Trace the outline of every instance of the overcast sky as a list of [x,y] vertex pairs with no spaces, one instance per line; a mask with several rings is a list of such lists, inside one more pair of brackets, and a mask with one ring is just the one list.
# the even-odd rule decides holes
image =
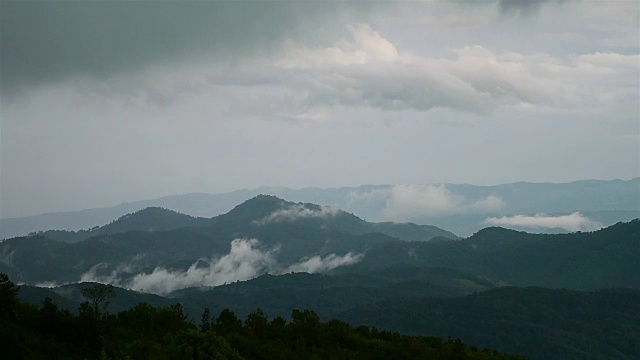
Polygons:
[[369,184],[418,184],[446,182],[488,184],[522,181],[562,182],[588,178],[607,179],[640,177],[640,112],[639,1],[489,1],[476,2],[209,2],[0,2],[1,116],[0,216],[9,217],[111,205],[121,202],[192,192],[214,193],[261,186],[333,187]]

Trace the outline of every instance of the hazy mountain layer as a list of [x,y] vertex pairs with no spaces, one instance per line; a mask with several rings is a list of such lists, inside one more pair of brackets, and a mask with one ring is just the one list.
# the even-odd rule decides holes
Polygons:
[[35,231],[58,230],[82,230],[104,225],[121,216],[149,207],[162,207],[193,216],[210,217],[225,213],[240,203],[259,194],[270,194],[296,202],[307,202],[341,208],[369,221],[410,221],[420,224],[434,224],[465,237],[488,225],[484,221],[490,217],[505,215],[525,215],[532,216],[539,213],[557,215],[569,215],[575,212],[586,214],[586,220],[567,219],[556,221],[555,226],[533,219],[524,227],[511,220],[504,225],[539,232],[589,230],[640,217],[640,178],[629,180],[613,180],[609,181],[589,180],[558,184],[546,183],[517,183],[489,186],[480,186],[461,184],[411,185],[368,185],[357,187],[323,189],[319,188],[291,189],[282,187],[262,188],[219,194],[193,194],[169,196],[156,199],[126,203],[112,207],[60,213],[52,213],[13,219],[0,219],[0,238],[22,236]]
[[[0,269],[22,283],[62,283],[82,281],[102,281],[136,289],[165,293],[184,287],[204,285],[220,285],[227,281],[246,280],[267,272],[280,273],[291,271],[324,272],[360,261],[368,249],[383,244],[413,240],[428,241],[436,237],[449,236],[449,240],[456,239],[455,235],[434,227],[411,224],[372,224],[341,210],[310,204],[296,204],[271,196],[258,196],[236,207],[226,214],[210,219],[194,218],[161,209],[147,209],[124,217],[104,227],[80,233],[50,232],[27,237],[10,239],[0,243]],[[143,231],[134,229],[153,230],[174,227],[166,231]],[[162,284],[175,286],[158,288]]]
[[448,242],[431,241],[427,243],[406,243],[388,244],[370,250],[362,261],[354,265],[354,269],[378,267],[382,264],[403,263],[425,266],[436,266],[449,267],[502,280],[508,283],[521,286],[538,286],[590,290],[614,287],[640,288],[640,230],[640,220],[636,219],[627,223],[621,223],[593,232],[580,232],[569,234],[532,234],[494,227],[484,229],[470,237],[460,241]]
[[[622,223],[598,231],[550,235],[532,234],[499,228],[487,228],[466,239],[460,240],[435,236],[443,231],[431,232],[432,228],[410,224],[373,224],[338,209],[311,204],[291,203],[273,196],[262,195],[240,204],[226,214],[209,219],[177,218],[197,222],[197,226],[183,227],[166,231],[133,231],[95,236],[80,242],[69,244],[39,236],[10,239],[0,243],[0,270],[18,281],[31,284],[88,281],[108,282],[122,287],[162,294],[189,287],[210,286],[251,279],[266,273],[281,274],[292,272],[314,273],[367,271],[404,264],[421,267],[446,267],[502,280],[513,285],[559,287],[588,290],[611,287],[640,287],[640,236],[640,220]],[[109,228],[129,229],[127,224],[152,224],[148,221],[135,221],[137,213],[110,224]],[[396,236],[411,240],[421,237],[423,241],[404,241]],[[166,221],[166,216],[160,216],[159,220]]]

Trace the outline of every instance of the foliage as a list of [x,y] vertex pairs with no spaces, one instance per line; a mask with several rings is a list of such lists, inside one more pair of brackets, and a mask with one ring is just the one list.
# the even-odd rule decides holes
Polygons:
[[[38,307],[22,303],[16,297],[16,288],[3,274],[0,278],[4,306],[8,306],[15,315],[2,320],[0,344],[3,348],[3,356],[13,359],[199,359],[404,359],[412,358],[445,359],[525,359],[520,356],[502,354],[493,350],[468,347],[458,340],[444,340],[430,337],[408,336],[362,327],[353,327],[336,319],[323,324],[315,312],[308,310],[293,310],[290,323],[279,316],[271,320],[259,309],[251,313],[243,323],[232,311],[225,309],[215,318],[204,324],[210,317],[207,310],[202,316],[200,330],[187,318],[179,304],[160,308],[144,303],[116,314],[103,313],[100,317],[86,316],[87,311],[80,311],[79,316],[60,309],[49,297]],[[100,308],[108,289],[94,287],[89,293],[95,303],[85,302],[83,306],[90,311]]]
[[357,308],[334,316],[356,324],[366,324],[411,334],[459,337],[466,343],[478,346],[496,348],[506,352],[521,353],[534,359],[555,360],[640,359],[640,290],[624,289],[609,289],[589,293],[557,289],[504,287],[460,298],[446,299],[421,298],[397,299]]

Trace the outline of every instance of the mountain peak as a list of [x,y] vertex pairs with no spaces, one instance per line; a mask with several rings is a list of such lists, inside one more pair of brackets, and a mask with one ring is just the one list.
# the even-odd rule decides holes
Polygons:
[[148,207],[141,210],[122,216],[109,224],[100,228],[97,232],[101,234],[126,232],[131,230],[152,231],[168,230],[188,226],[197,226],[203,219],[189,216],[175,211],[160,207]]
[[243,202],[235,207],[227,213],[218,217],[219,218],[232,218],[236,221],[247,223],[268,216],[274,212],[281,209],[295,204],[271,195],[260,194],[252,198]]

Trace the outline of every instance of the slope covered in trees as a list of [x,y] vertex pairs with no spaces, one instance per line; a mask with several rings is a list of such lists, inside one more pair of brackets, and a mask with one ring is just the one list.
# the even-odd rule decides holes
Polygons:
[[244,322],[228,309],[213,318],[208,310],[203,311],[198,327],[186,317],[181,305],[177,304],[159,308],[142,302],[127,310],[114,314],[107,312],[112,295],[110,286],[102,285],[85,289],[82,294],[88,299],[79,306],[78,315],[59,308],[50,298],[46,298],[40,307],[22,303],[17,298],[18,289],[4,274],[0,274],[0,346],[3,350],[3,356],[13,359],[179,359],[416,359],[525,359],[516,355],[505,355],[496,351],[469,347],[458,340],[444,340],[432,337],[408,336],[361,326],[353,327],[344,322],[333,320],[323,323],[315,312],[308,310],[292,310],[290,322],[281,317],[270,319],[259,309],[249,314]]
[[631,360],[640,358],[640,290],[622,289],[610,289],[591,292],[582,292],[555,289],[503,287],[476,294],[452,299],[412,298],[398,299],[360,307],[335,315],[339,318],[355,324],[364,324],[411,334],[458,337],[467,343],[483,347],[494,347],[507,352],[521,353],[534,359],[573,360],[621,359]]

